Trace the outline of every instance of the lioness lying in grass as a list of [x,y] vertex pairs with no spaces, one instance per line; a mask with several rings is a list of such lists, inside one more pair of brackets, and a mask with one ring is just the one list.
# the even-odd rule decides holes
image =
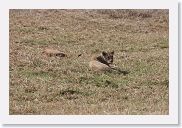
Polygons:
[[128,71],[123,71],[118,67],[114,65],[113,66],[114,51],[110,52],[106,52],[104,51],[100,54],[102,55],[96,55],[92,56],[90,63],[89,61],[89,66],[91,70],[99,72],[100,71],[106,71],[113,72],[118,74],[122,74],[125,75],[129,73]]
[[91,70],[96,71],[108,71],[113,69],[114,67],[112,66],[113,62],[114,51],[110,52],[106,52],[104,51],[100,54],[102,55],[96,55],[92,56],[90,63],[89,61],[89,66]]

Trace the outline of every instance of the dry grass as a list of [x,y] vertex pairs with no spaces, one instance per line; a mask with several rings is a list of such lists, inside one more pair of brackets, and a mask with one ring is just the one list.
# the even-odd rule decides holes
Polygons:
[[[65,114],[122,114],[126,115],[145,114],[168,114],[169,110],[168,77],[168,15],[168,10],[10,10],[10,86],[9,90],[10,100],[10,114]],[[115,50],[115,58],[114,63],[129,74],[118,74],[114,72],[108,73],[94,73],[88,69],[88,64],[91,54],[105,50]],[[48,47],[57,49],[68,54],[68,57],[60,59],[52,57],[45,57],[42,53],[43,49]],[[80,53],[82,56],[77,58]]]

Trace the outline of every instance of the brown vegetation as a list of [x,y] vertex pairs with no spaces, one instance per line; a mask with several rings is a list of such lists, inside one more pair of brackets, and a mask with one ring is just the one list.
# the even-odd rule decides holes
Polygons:
[[[122,115],[149,114],[168,114],[169,110],[168,75],[168,38],[168,23],[168,10],[10,10],[10,68],[9,109],[10,114],[56,114],[78,114],[118,114]],[[130,73],[124,74],[119,74],[114,72],[96,73],[89,70],[89,61],[92,54],[99,53],[104,50],[108,51],[115,50],[114,60],[114,64],[118,66],[122,70]],[[48,47],[59,50],[70,56],[59,59],[53,57],[44,57],[41,52]]]

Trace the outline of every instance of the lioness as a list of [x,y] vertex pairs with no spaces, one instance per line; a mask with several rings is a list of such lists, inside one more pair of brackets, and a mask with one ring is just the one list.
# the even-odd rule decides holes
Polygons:
[[100,54],[102,55],[96,56],[92,56],[90,63],[89,61],[89,66],[91,70],[96,71],[107,71],[112,70],[113,59],[114,51],[110,52],[106,52],[104,51]]
[[59,50],[47,48],[42,52],[45,54],[50,57],[54,56],[62,58],[60,57],[66,57],[67,55],[66,54],[59,51]]

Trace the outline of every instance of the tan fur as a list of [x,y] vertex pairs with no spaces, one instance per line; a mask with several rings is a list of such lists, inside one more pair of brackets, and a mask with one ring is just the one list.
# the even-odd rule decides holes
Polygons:
[[96,60],[93,60],[89,62],[89,66],[91,70],[96,71],[107,71],[111,70],[111,68],[105,64],[102,63]]
[[66,54],[63,53],[58,50],[47,48],[43,51],[44,54],[50,57],[52,56],[65,57],[66,57]]
[[[91,57],[91,61],[89,63],[89,68],[94,71],[109,71],[113,69],[110,67],[110,64],[106,64],[102,62],[99,60],[98,61],[98,57],[102,57],[101,58],[103,57],[102,53],[101,55],[94,55]],[[105,59],[106,62],[110,60]],[[105,53],[109,54],[106,52],[105,52]],[[113,57],[113,54],[112,55]]]

